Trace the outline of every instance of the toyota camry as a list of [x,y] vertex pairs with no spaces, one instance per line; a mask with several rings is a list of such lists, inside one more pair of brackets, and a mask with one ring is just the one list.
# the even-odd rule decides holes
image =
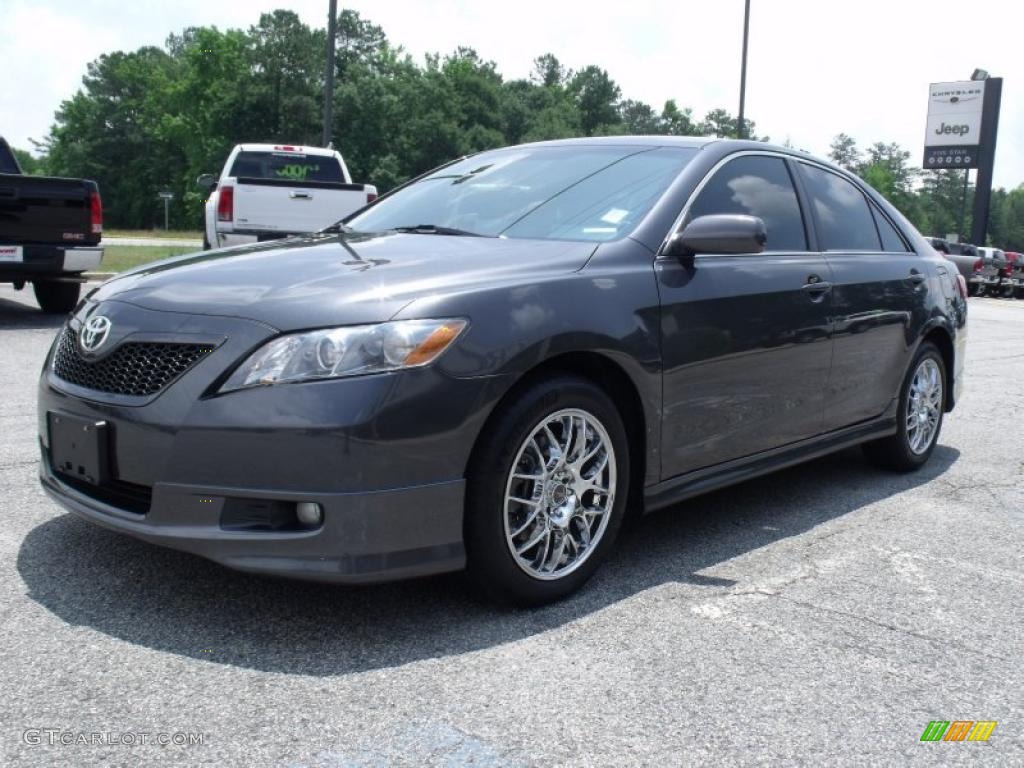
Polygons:
[[860,443],[874,463],[904,472],[927,462],[962,385],[967,291],[962,278],[881,195],[847,172],[802,153],[754,142],[668,137],[620,137],[547,142],[481,152],[426,173],[321,233],[180,257],[130,271],[102,285],[81,302],[55,338],[39,382],[40,474],[44,489],[64,507],[99,525],[248,571],[343,583],[369,582],[461,570],[485,594],[499,602],[537,606],[580,588],[608,556],[627,512],[656,510],[716,488]]

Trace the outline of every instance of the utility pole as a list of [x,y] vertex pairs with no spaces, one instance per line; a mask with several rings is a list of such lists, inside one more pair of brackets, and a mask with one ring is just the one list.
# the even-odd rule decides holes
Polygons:
[[332,141],[333,104],[335,66],[335,58],[337,7],[337,0],[329,0],[329,16],[327,30],[324,101],[322,146],[329,147]]
[[740,92],[737,133],[740,139],[746,138],[745,113],[745,101],[746,79],[748,45],[750,4],[750,0],[745,0],[744,19],[742,50]]

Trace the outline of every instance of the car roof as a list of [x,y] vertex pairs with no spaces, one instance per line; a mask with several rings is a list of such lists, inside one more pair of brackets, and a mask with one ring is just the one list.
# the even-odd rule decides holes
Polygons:
[[611,146],[674,146],[694,148],[701,148],[709,144],[722,140],[715,137],[705,137],[658,135],[628,135],[624,136],[598,136],[558,139],[529,143],[520,146],[584,146],[588,145]]
[[601,136],[559,139],[517,145],[526,147],[549,146],[553,147],[566,146],[623,146],[646,147],[679,147],[713,151],[722,157],[741,150],[768,151],[788,155],[795,158],[811,160],[844,175],[852,175],[828,160],[802,150],[759,141],[734,139],[729,138],[661,135],[628,135],[624,136]]

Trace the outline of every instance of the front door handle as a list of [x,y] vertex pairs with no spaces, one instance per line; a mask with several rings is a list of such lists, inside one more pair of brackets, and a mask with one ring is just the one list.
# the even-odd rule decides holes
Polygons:
[[302,200],[312,200],[312,195],[308,193],[292,191],[289,196],[293,199]]
[[805,291],[811,293],[825,293],[831,290],[832,286],[831,282],[823,281],[817,274],[813,274],[808,277],[803,289]]

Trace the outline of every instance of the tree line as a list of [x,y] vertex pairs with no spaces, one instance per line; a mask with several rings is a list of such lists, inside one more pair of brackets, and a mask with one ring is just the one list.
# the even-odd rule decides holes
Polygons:
[[[38,158],[19,150],[18,156],[27,172],[93,178],[101,185],[106,219],[110,227],[147,228],[162,220],[161,189],[174,192],[170,221],[175,228],[201,227],[202,192],[193,184],[199,173],[218,172],[233,145],[247,141],[319,145],[321,137],[326,29],[307,26],[292,10],[265,12],[249,30],[193,27],[169,36],[164,46],[106,53],[88,65],[81,89],[60,105],[48,136],[36,146]],[[670,99],[660,109],[626,97],[607,71],[594,64],[570,71],[551,52],[537,57],[529,78],[507,80],[472,48],[462,47],[447,55],[428,55],[422,63],[389,41],[380,27],[347,9],[337,19],[333,135],[356,181],[376,184],[381,192],[455,157],[485,149],[523,142],[576,136],[648,134],[737,136],[738,120],[725,109],[712,109],[702,119]],[[958,231],[961,188],[949,172],[918,173],[909,163],[909,154],[895,145],[875,144],[862,154],[851,138],[840,135],[833,144],[833,159],[860,174],[908,214],[923,232],[939,234]],[[1024,189],[993,193],[993,237],[1001,244],[1024,246]],[[747,119],[744,134],[756,139],[756,125]]]

